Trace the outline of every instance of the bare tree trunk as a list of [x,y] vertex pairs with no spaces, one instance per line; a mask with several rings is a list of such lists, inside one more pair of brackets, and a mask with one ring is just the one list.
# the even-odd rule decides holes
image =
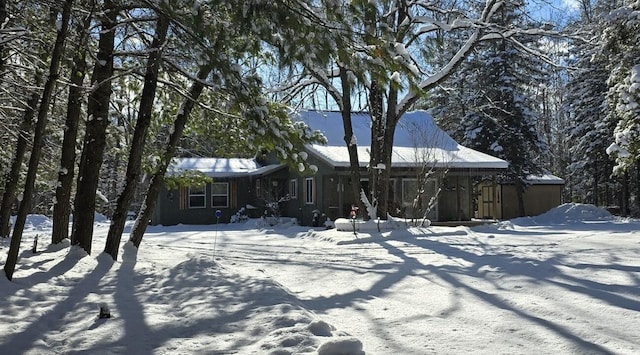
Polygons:
[[[8,16],[7,9],[7,0],[0,0],[0,29],[1,31],[4,27],[5,21]],[[5,54],[4,56],[5,51],[4,44],[0,42],[0,73],[4,73],[3,72],[5,68]],[[5,75],[0,75],[1,78]]]
[[[0,210],[0,237],[9,237],[10,231],[10,220],[12,205],[16,197],[16,192],[20,176],[20,172],[23,160],[26,153],[33,126],[33,119],[35,115],[35,109],[39,100],[38,92],[34,92],[28,102],[24,112],[23,117],[17,140],[15,153],[11,165],[10,170],[5,178],[5,183]],[[39,86],[39,79],[36,79]]]
[[356,200],[351,203],[356,206],[361,210],[364,211],[364,204],[359,197],[361,188],[360,179],[361,178],[359,160],[356,140],[354,136],[351,118],[351,84],[348,77],[348,72],[346,68],[340,66],[340,76],[342,88],[342,104],[341,114],[343,122],[344,134],[345,134],[344,139],[349,153],[350,167],[351,187],[353,196]]
[[370,149],[369,172],[370,179],[369,184],[372,203],[377,210],[376,215],[384,217],[385,215],[381,214],[382,196],[381,187],[383,184],[383,177],[381,176],[380,165],[384,165],[383,157],[384,145],[384,140],[386,121],[385,113],[383,111],[383,93],[376,80],[371,80],[369,105],[371,120],[371,144]]
[[157,85],[159,68],[161,61],[161,48],[165,41],[169,25],[169,18],[159,13],[159,18],[151,47],[144,80],[144,85],[133,138],[129,154],[126,176],[125,186],[118,199],[110,226],[104,251],[112,256],[113,260],[117,260],[118,251],[128,212],[140,180],[141,170],[141,163],[148,130],[151,120]]
[[58,173],[58,182],[56,186],[56,202],[53,207],[53,215],[52,244],[56,244],[61,242],[68,237],[69,218],[71,210],[70,199],[72,189],[76,156],[76,144],[77,134],[81,113],[83,93],[83,84],[86,74],[87,64],[85,59],[87,34],[85,33],[89,26],[92,15],[91,13],[86,16],[85,21],[77,26],[77,32],[80,38],[78,46],[74,54],[70,80],[64,136],[61,150],[60,169]]
[[64,43],[67,36],[68,24],[72,8],[73,0],[66,0],[64,4],[60,28],[57,35],[56,40],[52,54],[48,77],[43,89],[34,135],[33,143],[23,195],[18,212],[10,246],[8,258],[4,268],[8,279],[11,280],[16,266],[19,248],[27,215],[31,207],[31,201],[35,188],[35,183],[39,161],[48,116],[49,105],[54,87],[57,81],[60,62],[64,51]]
[[188,97],[186,97],[174,121],[173,129],[160,163],[150,182],[145,199],[137,218],[131,231],[129,241],[133,243],[136,248],[139,248],[145,232],[155,208],[159,194],[164,184],[164,176],[172,158],[174,157],[179,141],[190,114],[204,88],[204,81],[212,69],[208,66],[200,69],[197,76],[200,81],[195,81],[190,88]]
[[113,55],[115,35],[115,28],[117,24],[117,13],[114,2],[110,0],[105,0],[101,18],[101,28],[96,62],[91,79],[93,89],[89,96],[88,103],[88,116],[85,135],[77,180],[77,189],[74,204],[74,216],[71,240],[72,245],[78,245],[90,254],[93,231],[96,192],[106,144],[106,131],[109,120],[109,102],[111,95],[111,86],[113,70]]

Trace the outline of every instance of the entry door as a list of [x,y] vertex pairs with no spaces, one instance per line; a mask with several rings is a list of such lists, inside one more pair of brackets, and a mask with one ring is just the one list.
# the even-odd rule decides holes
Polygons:
[[478,217],[485,218],[496,218],[493,216],[494,200],[494,190],[493,186],[482,186],[481,201],[482,207],[482,211],[483,215]]

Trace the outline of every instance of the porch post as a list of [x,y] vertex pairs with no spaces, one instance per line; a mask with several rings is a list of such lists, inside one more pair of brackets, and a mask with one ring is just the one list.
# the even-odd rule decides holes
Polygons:
[[495,221],[496,219],[497,221],[497,197],[498,193],[497,188],[497,174],[493,172],[492,177],[492,181],[493,199],[492,203],[493,207],[493,211],[492,215]]
[[339,216],[344,217],[345,215],[343,209],[343,194],[344,192],[343,177],[342,175],[338,175],[337,183],[338,201],[338,210]]

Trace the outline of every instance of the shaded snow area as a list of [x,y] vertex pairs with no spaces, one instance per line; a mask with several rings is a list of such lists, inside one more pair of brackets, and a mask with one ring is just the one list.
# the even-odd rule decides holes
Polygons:
[[[39,215],[29,218],[13,282],[0,275],[0,354],[327,354],[639,354],[640,346],[640,221],[610,216],[606,211],[589,205],[567,204],[535,218],[522,218],[476,227],[438,227],[406,228],[402,224],[384,230],[339,231],[287,225],[260,228],[256,220],[226,225],[149,227],[139,251],[127,243],[125,234],[118,262],[101,253],[109,222],[95,223],[93,256],[66,244],[46,246],[52,223]],[[5,261],[10,240],[0,240],[0,251]],[[38,253],[31,252],[34,235],[40,234]],[[108,308],[111,318],[99,319],[100,307]]]

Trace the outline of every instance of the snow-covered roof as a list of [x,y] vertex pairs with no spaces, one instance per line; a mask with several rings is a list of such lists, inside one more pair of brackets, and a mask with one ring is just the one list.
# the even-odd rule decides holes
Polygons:
[[274,164],[263,166],[254,159],[232,158],[174,158],[169,168],[169,174],[177,174],[183,171],[191,171],[195,170],[201,172],[207,176],[215,178],[224,178],[251,175],[262,175],[284,167],[280,164]]
[[[478,169],[506,169],[508,165],[507,161],[474,150],[463,146],[454,141],[450,136],[435,124],[430,114],[425,111],[412,111],[404,114],[399,122],[394,135],[394,144],[392,156],[392,167],[414,167],[425,162],[438,167]],[[327,146],[315,144],[308,146],[309,150],[327,163],[335,167],[346,167],[350,166],[341,115],[339,112],[327,111],[304,111],[299,113],[298,118],[307,123],[311,129],[322,131],[328,141]],[[370,157],[369,152],[371,140],[371,118],[369,113],[352,113],[352,121],[353,131],[357,141],[360,166],[365,167],[369,164]]]
[[543,185],[561,185],[565,184],[565,180],[561,178],[549,173],[538,175],[528,175],[525,181],[530,184]]

